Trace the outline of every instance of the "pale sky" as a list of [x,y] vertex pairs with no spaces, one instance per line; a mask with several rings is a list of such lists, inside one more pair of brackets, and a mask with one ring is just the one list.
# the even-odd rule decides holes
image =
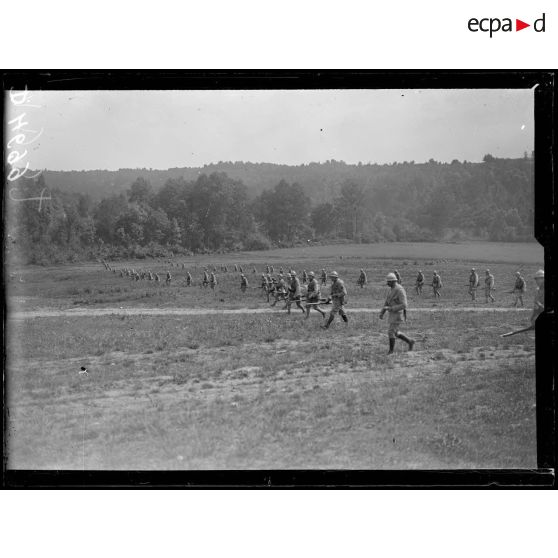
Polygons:
[[[351,163],[385,163],[408,161],[424,162],[431,158],[441,161],[461,160],[480,161],[486,152],[498,157],[520,157],[534,147],[534,95],[532,90],[316,90],[230,91],[33,91],[28,102],[41,107],[16,107],[7,99],[7,121],[25,111],[28,129],[43,130],[41,137],[27,146],[30,169],[68,170],[191,167],[221,161],[241,161],[297,164],[335,159]],[[7,126],[6,141],[13,135]]]

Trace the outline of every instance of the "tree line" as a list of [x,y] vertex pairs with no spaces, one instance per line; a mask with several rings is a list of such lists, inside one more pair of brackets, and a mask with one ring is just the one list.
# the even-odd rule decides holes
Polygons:
[[[34,179],[23,178],[5,187],[17,192],[17,198],[28,201],[7,200],[8,249],[30,263],[43,264],[82,259],[165,256],[171,253],[207,253],[265,249],[311,242],[341,242],[422,241],[470,239],[485,239],[497,241],[532,241],[534,217],[533,188],[533,158],[526,155],[519,159],[498,159],[486,154],[482,163],[453,162],[444,164],[432,160],[423,164],[408,162],[385,165],[350,165],[340,162],[307,165],[305,171],[308,176],[302,183],[279,178],[276,183],[263,189],[248,187],[243,180],[223,172],[200,173],[196,178],[172,177],[156,188],[140,170],[127,189],[99,199],[76,188],[62,188],[54,181],[56,176],[45,172]],[[329,176],[326,186],[319,188],[319,178]],[[46,191],[49,199],[32,200]],[[330,175],[337,177],[332,184]]]

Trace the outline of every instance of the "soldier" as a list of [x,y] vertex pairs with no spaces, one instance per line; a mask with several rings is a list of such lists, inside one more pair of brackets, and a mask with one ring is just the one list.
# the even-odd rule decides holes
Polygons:
[[270,296],[274,296],[275,298],[275,294],[277,287],[277,280],[273,277],[269,280],[269,285],[267,291],[267,301],[269,304],[270,300]]
[[493,292],[495,283],[494,277],[488,268],[485,273],[485,301],[487,304],[490,298],[491,303],[496,301],[492,293]]
[[202,280],[202,284],[204,288],[208,288],[207,287],[209,283],[209,277],[208,273],[206,269],[204,269],[203,279]]
[[269,274],[270,272],[270,268],[268,264],[266,264],[266,274]]
[[357,283],[362,289],[367,282],[367,277],[365,271],[362,269],[360,269],[360,274]]
[[274,272],[274,266],[272,265],[270,265],[270,273],[273,274]]
[[261,285],[260,283],[261,288],[265,295],[266,294],[267,294],[269,286],[268,284],[268,280],[264,272],[261,275]]
[[328,329],[334,319],[336,314],[339,313],[345,323],[348,323],[348,317],[344,308],[345,299],[347,295],[347,291],[343,281],[339,279],[339,275],[336,271],[332,271],[329,275],[332,281],[331,292],[331,297],[333,306],[326,324],[322,326],[324,329]]
[[522,308],[524,305],[523,300],[523,296],[526,290],[526,282],[519,270],[516,273],[516,278],[513,293],[515,295],[515,299],[514,306],[517,307],[519,302]]
[[165,284],[170,286],[172,278],[171,274],[169,270],[167,270]]
[[151,282],[154,278],[153,275],[151,271],[149,271],[148,274],[148,278]]
[[440,276],[437,271],[434,271],[433,276],[432,282],[432,286],[435,298],[439,298],[441,297],[440,290],[442,287],[442,281]]
[[226,264],[224,267],[224,272],[227,273],[228,273],[228,268]]
[[275,287],[274,297],[275,299],[271,306],[274,307],[280,299],[284,299],[286,291],[286,285],[284,277],[281,272],[278,277],[277,283]]
[[302,280],[303,284],[306,284],[308,281],[308,275],[306,271],[307,270],[303,270],[302,276]]
[[135,281],[139,281],[140,280],[140,276],[139,273],[136,272],[135,275]]
[[321,272],[321,285],[323,286],[327,284],[327,274],[325,269],[322,269]]
[[183,261],[182,266],[182,270],[185,270],[185,264]]
[[284,270],[282,266],[281,265],[279,272],[280,275],[283,275],[284,274]]
[[310,271],[308,274],[309,281],[308,283],[306,301],[306,316],[305,320],[309,318],[310,311],[312,308],[319,312],[322,316],[322,318],[325,318],[326,314],[319,306],[318,304],[320,301],[320,287],[318,281],[316,280],[314,272]]
[[192,277],[190,273],[191,272],[187,272],[186,277],[186,284],[187,286],[191,286],[192,282]]
[[252,272],[254,274],[258,273],[257,272],[257,270],[255,266],[254,265]]
[[123,271],[121,269],[120,271],[120,277],[123,277],[124,275]]
[[242,273],[240,277],[241,277],[241,290],[243,293],[247,291],[246,290],[248,286],[248,282],[244,274]]
[[399,274],[398,270],[394,270],[394,272],[393,272],[396,277],[397,281],[401,286],[402,282],[402,281],[400,273]]
[[532,325],[534,326],[537,318],[544,310],[544,270],[540,269],[536,273],[534,277],[537,287],[534,300],[534,305],[532,313],[530,319]]
[[236,264],[235,263],[234,268],[235,272],[238,272],[238,265]]
[[476,292],[479,285],[479,278],[475,268],[472,268],[470,273],[469,280],[469,292],[472,301],[476,301]]
[[424,275],[421,269],[419,271],[416,279],[415,288],[417,295],[421,296],[422,295],[422,291],[425,279]]
[[215,272],[213,271],[210,276],[210,288],[213,290],[215,290],[217,284],[217,280]]
[[160,277],[158,273],[155,273],[155,280],[156,282],[160,282]]
[[290,284],[288,288],[288,297],[286,306],[288,315],[291,313],[291,306],[294,301],[297,307],[305,314],[305,309],[301,306],[301,288],[300,281],[297,276],[296,272],[293,270],[291,273],[291,280]]
[[238,268],[239,272],[242,273],[243,273],[243,269],[241,265],[239,265]]
[[405,291],[402,286],[398,283],[395,273],[389,273],[385,279],[390,289],[379,317],[383,319],[385,313],[388,312],[388,327],[389,349],[388,354],[392,354],[394,350],[396,338],[399,338],[407,343],[410,351],[414,348],[415,341],[400,333],[399,329],[403,319],[403,313],[407,308],[407,300]]

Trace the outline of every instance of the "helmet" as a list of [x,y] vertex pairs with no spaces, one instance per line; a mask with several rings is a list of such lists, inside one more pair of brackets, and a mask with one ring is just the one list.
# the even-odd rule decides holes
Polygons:
[[331,271],[333,272],[329,273],[329,277],[338,278],[339,276],[337,272],[335,271]]
[[434,271],[433,274],[436,275],[437,273],[437,271]]
[[475,268],[471,268],[471,271],[474,272],[476,271]]
[[543,269],[539,269],[536,273],[534,277],[537,278],[544,278],[544,271]]
[[517,276],[520,276],[521,274],[520,270],[519,272],[518,270],[516,273]]
[[490,271],[489,269],[486,269],[486,272],[487,274],[491,272]]
[[397,279],[394,273],[388,273],[386,277],[386,281],[389,282],[393,281],[397,281]]
[[308,272],[308,276],[313,277],[315,276],[315,273],[313,271],[309,271],[311,272]]
[[297,271],[291,270],[290,275],[294,277],[295,276],[297,275],[296,272]]

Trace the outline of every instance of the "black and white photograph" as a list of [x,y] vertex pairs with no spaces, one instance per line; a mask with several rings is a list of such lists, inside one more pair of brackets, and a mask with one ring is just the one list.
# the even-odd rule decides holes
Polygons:
[[369,87],[263,88],[122,88],[105,80],[102,88],[15,88],[4,91],[4,226],[6,466],[8,470],[64,471],[428,470],[537,469],[536,320],[545,309],[545,253],[535,234],[535,88],[376,87],[371,77]]

